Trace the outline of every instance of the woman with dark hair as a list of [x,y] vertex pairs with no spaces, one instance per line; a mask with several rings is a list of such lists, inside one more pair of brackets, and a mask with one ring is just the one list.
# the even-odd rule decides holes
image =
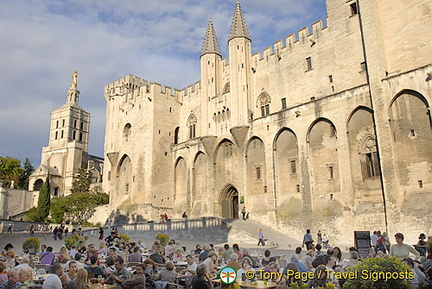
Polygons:
[[233,244],[233,249],[234,253],[237,253],[239,257],[238,260],[241,260],[243,256],[242,252],[240,251],[239,246],[238,244]]
[[270,262],[275,261],[277,260],[273,257],[270,257],[271,252],[269,250],[265,250],[264,254],[264,258],[261,261],[261,266],[263,267],[267,266]]
[[3,252],[2,250],[2,255],[4,258],[5,260],[8,251],[13,249],[15,247],[10,243],[8,243],[4,248]]
[[342,259],[342,255],[341,251],[339,247],[334,247],[332,251],[333,251],[333,256],[335,261],[335,265],[337,266],[341,266],[342,262],[341,257]]
[[150,259],[147,259],[143,262],[144,266],[145,286],[147,289],[155,288],[155,284],[154,282],[157,277],[157,269],[154,261]]
[[396,235],[395,233],[396,244],[392,246],[391,247],[389,257],[393,256],[401,260],[402,260],[407,257],[409,257],[410,252],[411,253],[415,255],[417,260],[420,256],[420,253],[411,246],[407,244],[403,243],[404,239],[404,235],[401,233],[397,233]]
[[426,254],[426,248],[427,242],[425,241],[426,237],[424,233],[421,233],[419,237],[419,241],[418,242],[415,246],[415,249],[419,252],[421,256],[425,256]]

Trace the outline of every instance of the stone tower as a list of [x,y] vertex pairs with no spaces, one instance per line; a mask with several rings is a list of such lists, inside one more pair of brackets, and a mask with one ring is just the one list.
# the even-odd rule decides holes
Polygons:
[[92,171],[93,182],[100,182],[100,175],[96,171],[100,171],[100,166],[102,159],[88,155],[88,145],[90,121],[90,114],[78,105],[80,92],[77,88],[77,79],[78,75],[76,70],[72,76],[72,83],[67,92],[66,103],[62,106],[51,113],[51,120],[48,146],[42,148],[41,164],[30,177],[29,184],[29,189],[37,191],[41,188],[42,184],[45,180],[48,173],[50,174],[51,187],[53,196],[62,196],[70,193],[75,172],[82,167],[96,168],[94,173]]

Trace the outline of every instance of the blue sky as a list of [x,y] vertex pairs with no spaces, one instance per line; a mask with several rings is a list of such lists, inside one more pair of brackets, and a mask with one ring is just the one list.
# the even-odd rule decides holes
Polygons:
[[[80,105],[91,114],[91,123],[89,153],[103,157],[103,147],[105,124],[105,104],[103,89],[105,85],[129,73],[150,81],[181,89],[199,80],[199,58],[208,21],[212,18],[223,57],[227,57],[227,40],[236,4],[236,0],[209,0],[205,1],[191,0],[98,0],[16,0],[10,1],[2,0],[0,7],[0,156],[10,156],[23,160],[28,156],[36,168],[39,164],[42,146],[47,146],[51,111],[65,104],[67,90],[71,83],[71,75],[75,69],[79,74]],[[260,51],[301,28],[326,17],[325,0],[242,0],[241,4],[252,41],[252,53]]]

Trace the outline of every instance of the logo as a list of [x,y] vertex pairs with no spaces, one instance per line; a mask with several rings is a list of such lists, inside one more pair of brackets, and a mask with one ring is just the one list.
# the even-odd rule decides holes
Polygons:
[[220,279],[223,283],[228,285],[234,283],[237,277],[237,273],[236,270],[231,267],[227,266],[222,269],[219,274]]

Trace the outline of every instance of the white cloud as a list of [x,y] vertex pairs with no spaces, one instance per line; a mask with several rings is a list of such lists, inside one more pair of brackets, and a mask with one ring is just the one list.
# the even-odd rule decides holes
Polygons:
[[[66,92],[71,82],[71,75],[74,69],[79,71],[78,87],[81,92],[80,105],[92,114],[89,152],[102,156],[103,148],[105,101],[103,95],[103,87],[112,81],[130,73],[153,82],[157,82],[181,89],[197,81],[199,77],[199,57],[208,20],[212,17],[223,57],[227,57],[227,39],[235,6],[235,0],[212,1],[186,0],[171,1],[167,0],[128,0],[124,1],[110,0],[99,1],[95,0],[16,0],[0,2],[0,64],[0,136],[0,156],[9,155],[23,160],[28,156],[38,166],[42,146],[48,143],[50,111],[63,105],[66,99]],[[242,7],[253,42],[253,52],[259,51],[325,15],[324,0],[267,0],[243,0]]]

